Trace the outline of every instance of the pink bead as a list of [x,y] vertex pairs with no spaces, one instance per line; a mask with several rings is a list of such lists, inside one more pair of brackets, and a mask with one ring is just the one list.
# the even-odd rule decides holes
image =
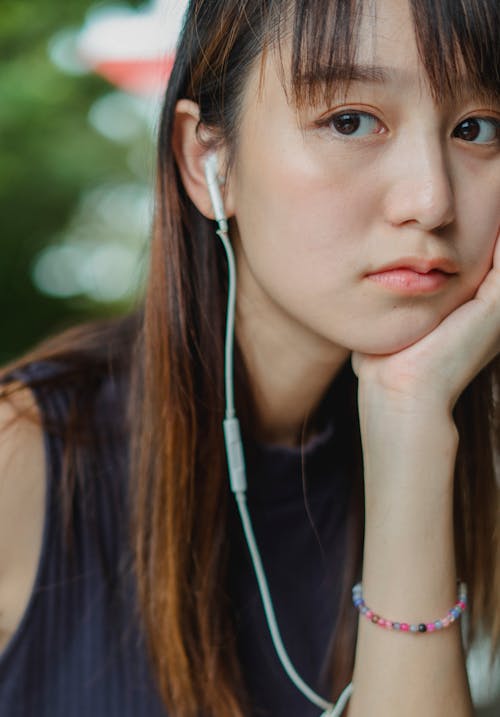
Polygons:
[[446,616],[446,617],[442,619],[443,626],[445,627],[449,625],[450,624],[450,620],[449,616]]
[[436,629],[434,623],[429,623],[425,625],[427,626],[426,627],[428,632],[432,632]]
[[378,621],[378,625],[382,627],[386,627],[385,626],[386,621],[382,618],[381,617]]
[[371,619],[374,613],[370,610],[368,610],[365,614],[365,616],[367,619]]
[[393,628],[393,622],[389,620],[386,620],[385,623],[385,627],[390,630],[394,629]]
[[467,609],[466,608],[466,603],[462,602],[464,601],[459,601],[458,606],[463,610]]
[[401,623],[400,628],[401,631],[409,631],[409,625],[406,623]]

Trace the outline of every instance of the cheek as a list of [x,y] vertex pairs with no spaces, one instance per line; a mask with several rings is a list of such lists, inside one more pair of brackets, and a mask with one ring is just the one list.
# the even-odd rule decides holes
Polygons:
[[254,199],[262,192],[262,201],[253,201],[239,213],[237,218],[242,249],[249,269],[257,283],[274,299],[294,312],[332,296],[332,290],[343,292],[347,265],[356,261],[352,251],[352,243],[345,239],[341,219],[346,222],[345,211],[342,215],[342,204],[330,201],[322,202],[319,196],[306,200],[302,188],[289,182],[287,188],[274,199],[265,201],[264,186],[259,187]]
[[[298,151],[293,154],[275,150],[266,157],[263,153],[255,154],[244,165],[244,171],[236,175],[236,217],[244,250],[249,262],[263,271],[283,271],[281,279],[293,285],[313,276],[318,291],[332,283],[332,277],[340,272],[340,268],[356,270],[356,263],[359,259],[359,237],[363,235],[373,217],[365,187],[360,187],[359,173],[340,172],[334,177],[310,158],[307,153]],[[359,196],[363,190],[366,202],[360,203]]]

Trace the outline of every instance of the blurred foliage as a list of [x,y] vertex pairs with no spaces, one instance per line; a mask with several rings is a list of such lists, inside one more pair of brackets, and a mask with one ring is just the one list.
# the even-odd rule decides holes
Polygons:
[[0,7],[0,188],[0,208],[2,220],[2,239],[0,247],[0,334],[3,338],[0,349],[0,359],[2,363],[25,350],[42,338],[65,326],[95,317],[125,310],[125,306],[100,304],[82,296],[65,299],[52,298],[39,292],[33,284],[31,273],[34,258],[68,223],[82,193],[103,182],[126,182],[135,179],[127,163],[124,147],[101,136],[88,123],[87,114],[94,101],[111,89],[105,81],[93,75],[66,76],[51,63],[47,49],[50,38],[58,31],[68,27],[80,28],[91,3],[87,0],[38,0],[34,2],[15,0],[2,0]]

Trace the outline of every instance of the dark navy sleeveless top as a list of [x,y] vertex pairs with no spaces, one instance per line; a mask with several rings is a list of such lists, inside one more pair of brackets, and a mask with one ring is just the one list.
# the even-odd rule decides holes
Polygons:
[[[109,428],[123,409],[123,385],[109,376],[100,389],[96,415],[98,443],[90,459],[94,479],[84,491],[77,481],[71,510],[74,538],[71,552],[66,550],[60,496],[62,470],[63,438],[46,429],[50,421],[65,417],[69,401],[66,389],[33,389],[45,424],[46,471],[47,481],[44,528],[41,552],[33,590],[21,622],[0,658],[0,717],[166,717],[167,713],[157,693],[135,612],[135,588],[127,546],[126,484],[128,449],[126,438]],[[248,504],[284,644],[297,671],[312,688],[327,696],[323,675],[329,640],[337,621],[346,540],[350,482],[344,466],[342,439],[334,419],[327,421],[320,432],[303,449],[261,445],[253,446],[248,463]],[[234,507],[229,586],[237,620],[237,642],[244,675],[253,706],[252,715],[263,717],[316,717],[322,711],[305,699],[285,674],[272,645],[246,544]],[[27,382],[57,371],[57,365],[38,362],[14,375]]]

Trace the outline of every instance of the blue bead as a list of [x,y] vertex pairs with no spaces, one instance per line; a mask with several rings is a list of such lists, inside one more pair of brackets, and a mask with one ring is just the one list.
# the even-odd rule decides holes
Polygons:
[[357,598],[354,600],[354,604],[356,607],[363,604],[364,602],[362,598]]
[[399,622],[395,622],[393,623],[393,627],[395,630],[399,630],[400,628],[400,624]]
[[410,626],[410,631],[414,633],[417,632],[418,632],[418,625],[413,624],[411,625]]
[[442,629],[443,625],[441,620],[436,620],[434,624],[437,630],[438,629]]
[[365,606],[364,605],[361,609],[361,613],[364,614],[368,611],[368,608]]

